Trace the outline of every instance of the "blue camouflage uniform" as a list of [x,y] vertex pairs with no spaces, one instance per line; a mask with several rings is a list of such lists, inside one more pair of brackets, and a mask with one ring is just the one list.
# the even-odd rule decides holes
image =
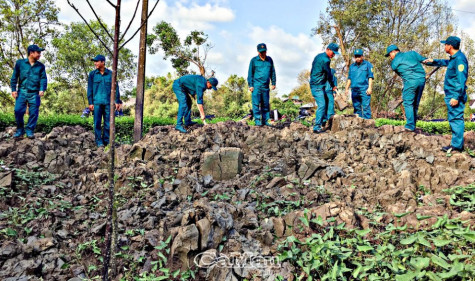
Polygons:
[[[327,108],[325,118],[324,116],[323,122],[327,122],[334,114],[335,116],[334,103],[334,93],[333,89],[328,81],[327,80],[325,87],[325,95]],[[333,82],[334,86],[337,86],[337,80],[334,69],[331,69],[332,77]]]
[[[332,89],[337,85],[334,84],[333,77],[330,66],[331,58],[325,53],[321,53],[316,56],[313,61],[311,70],[310,75],[310,86],[312,94],[317,104],[316,116],[315,119],[314,132],[320,132],[322,129],[322,124],[325,118],[328,104],[328,100],[325,91],[327,81]],[[330,49],[336,54],[338,54],[338,45],[334,43],[330,43],[328,47]]]
[[[403,79],[403,89],[402,94],[403,102],[406,118],[406,123],[405,128],[412,131],[416,128],[417,115],[420,101],[424,90],[426,78],[425,79],[426,74],[421,62],[427,59],[415,51],[410,51],[408,52],[398,52],[395,56],[391,63],[391,68]],[[392,47],[397,49],[397,46],[391,45],[395,47]],[[386,53],[389,55],[390,51]]]
[[[464,132],[464,114],[465,104],[467,101],[467,86],[466,84],[468,76],[468,62],[465,54],[458,50],[454,55],[450,56],[449,60],[443,59],[434,59],[433,63],[429,63],[427,65],[447,67],[444,84],[445,100],[448,112],[448,120],[451,128],[452,134],[451,146],[459,150],[463,149],[464,144],[464,140],[463,136]],[[446,40],[440,42],[448,44],[453,44],[449,39],[456,40],[455,43],[459,48],[460,42],[460,38],[452,36]],[[454,107],[450,105],[450,100],[452,99],[458,100],[458,105]]]
[[[258,55],[250,60],[247,80],[249,88],[253,87],[254,89],[252,93],[252,104],[253,116],[255,119],[255,125],[259,126],[264,125],[269,125],[268,121],[270,117],[270,105],[269,101],[270,99],[269,95],[270,91],[269,86],[270,82],[274,87],[276,84],[276,74],[274,64],[272,58],[268,56],[263,61]],[[265,44],[262,43],[257,46],[259,52],[267,50]]]
[[[28,59],[21,59],[16,61],[10,83],[12,92],[18,92],[18,96],[16,100],[14,109],[17,128],[15,135],[17,137],[23,136],[25,133],[30,137],[34,135],[34,131],[37,123],[39,113],[40,101],[39,92],[47,90],[47,77],[44,64],[38,61],[31,65]],[[27,105],[29,109],[29,116],[26,128],[24,125],[24,114],[26,113]],[[30,47],[35,46],[37,47],[33,51],[40,51],[45,50],[33,45],[27,48],[32,52]]]
[[204,93],[207,88],[207,79],[200,75],[186,75],[174,81],[173,86],[173,90],[177,98],[179,104],[177,120],[177,126],[183,126],[183,124],[187,126],[192,124],[191,117],[191,111],[192,103],[191,96],[195,96],[198,104],[203,104],[203,97]]
[[[112,80],[112,71],[106,68],[103,75],[98,69],[96,69],[90,72],[88,76],[88,85],[87,96],[89,105],[94,105],[94,123],[95,141],[97,146],[109,145],[110,119],[110,99]],[[116,89],[115,104],[121,104],[118,84],[116,84]],[[104,126],[103,131],[101,124],[104,119]]]
[[372,64],[364,59],[360,64],[355,63],[351,64],[349,70],[348,74],[348,78],[351,82],[351,93],[352,101],[354,109],[354,113],[361,117],[365,119],[371,119],[371,96],[366,93],[369,87],[369,79],[374,79],[373,68]]

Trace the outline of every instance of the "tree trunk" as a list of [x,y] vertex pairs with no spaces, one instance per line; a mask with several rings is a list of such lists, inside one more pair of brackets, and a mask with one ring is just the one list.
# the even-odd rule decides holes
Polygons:
[[134,131],[134,143],[138,142],[142,138],[143,128],[143,116],[144,102],[145,80],[146,51],[147,24],[148,4],[148,0],[143,0],[142,13],[142,19],[141,21],[143,25],[140,32],[140,46],[138,68],[137,86],[135,110]]
[[115,241],[116,231],[115,220],[116,222],[115,203],[115,183],[114,174],[115,166],[114,168],[115,152],[115,100],[117,85],[118,50],[120,27],[120,10],[121,0],[117,0],[114,33],[113,54],[112,77],[112,81],[110,97],[110,141],[109,146],[110,148],[108,181],[109,179],[109,195],[108,218],[106,230],[106,253],[104,262],[103,281],[109,281],[109,276],[108,276],[111,257],[112,257],[111,273],[112,279],[115,275],[115,260],[114,256],[116,244]]

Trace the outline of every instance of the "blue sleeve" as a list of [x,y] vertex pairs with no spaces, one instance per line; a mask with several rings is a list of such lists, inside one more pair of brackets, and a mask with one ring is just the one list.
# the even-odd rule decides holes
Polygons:
[[368,62],[368,79],[372,79],[374,80],[373,66],[372,64]]
[[47,77],[45,67],[43,64],[41,71],[40,72],[40,91],[46,91],[47,89]]
[[351,77],[351,64],[348,71],[348,74],[347,79],[349,80],[353,79]]
[[426,65],[432,66],[447,67],[449,63],[449,60],[441,59],[434,59],[432,63],[427,63]]
[[254,66],[253,59],[251,59],[249,66],[248,75],[247,79],[248,85],[249,88],[253,87],[253,80],[254,70]]
[[337,80],[336,73],[333,69],[332,71],[333,79],[333,83],[336,88],[338,85]]
[[413,53],[417,61],[421,62],[427,59],[427,58],[421,55],[417,52],[413,51]]
[[312,64],[310,75],[310,80],[312,80],[312,78],[315,74],[314,72],[316,71],[317,63],[318,59],[316,58],[319,56],[316,56],[313,61]]
[[15,65],[11,79],[11,90],[12,92],[16,92],[17,90],[17,86],[20,73],[20,67],[18,61],[17,61]]
[[272,58],[271,60],[271,77],[272,85],[275,86],[276,84],[276,74],[274,64]]
[[457,92],[458,96],[458,100],[460,100],[463,98],[465,91],[466,83],[468,75],[468,66],[466,61],[464,60],[459,60],[457,61],[456,72],[456,77],[457,75],[456,82],[456,87],[455,91]]
[[93,82],[92,71],[88,76],[88,81],[87,96],[89,105],[92,105],[93,103]]
[[[198,83],[196,86],[196,92],[197,104],[203,104],[203,98],[204,92],[206,89],[203,85],[202,83]],[[199,80],[199,82],[201,82],[203,81]],[[205,84],[206,86],[206,83]]]
[[327,77],[327,81],[329,81],[331,88],[334,88],[335,86],[333,80],[332,71],[331,73],[330,62],[332,62],[328,59],[325,63],[324,66],[324,70],[325,72]]
[[121,102],[120,98],[119,85],[117,81],[116,84],[116,94],[115,103],[118,104],[122,104],[122,100]]

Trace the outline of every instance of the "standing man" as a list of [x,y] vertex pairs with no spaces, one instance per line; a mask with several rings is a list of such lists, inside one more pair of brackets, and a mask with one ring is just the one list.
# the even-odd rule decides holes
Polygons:
[[371,119],[371,102],[372,86],[374,78],[373,67],[371,63],[364,59],[363,54],[363,50],[357,48],[354,52],[355,62],[349,66],[348,79],[346,87],[346,94],[347,96],[351,85],[352,101],[354,109],[354,114],[365,119]]
[[315,124],[313,129],[314,133],[323,133],[322,124],[324,119],[328,108],[328,100],[325,93],[325,86],[327,82],[330,84],[331,91],[336,91],[336,86],[334,82],[330,66],[331,58],[338,54],[339,46],[335,43],[330,43],[326,49],[324,53],[319,54],[314,58],[310,74],[310,86],[312,95],[316,101],[318,107],[316,113]]
[[445,50],[450,56],[450,60],[440,59],[428,59],[424,61],[427,65],[436,66],[442,66],[447,67],[444,84],[445,100],[448,111],[448,119],[452,133],[451,145],[442,148],[443,151],[455,150],[460,152],[463,151],[464,144],[464,140],[463,136],[464,132],[464,114],[465,104],[467,100],[467,96],[466,92],[467,88],[466,83],[468,75],[468,62],[466,56],[460,50],[460,46],[461,38],[454,36],[450,36],[445,41],[441,41],[441,43],[445,44]]
[[[105,57],[102,55],[97,55],[95,58],[91,59],[94,63],[96,69],[90,72],[88,78],[88,85],[87,96],[90,110],[94,112],[94,128],[96,145],[99,147],[107,146],[109,143],[110,121],[110,101],[112,78],[112,71],[105,67]],[[121,103],[118,84],[116,85],[115,110],[119,110],[121,106]],[[101,124],[102,120],[104,120],[104,127],[102,131]]]
[[403,79],[403,88],[402,95],[404,110],[405,110],[406,120],[405,130],[411,132],[415,132],[419,104],[420,102],[425,85],[426,77],[425,79],[426,74],[421,62],[427,59],[415,51],[401,52],[396,45],[391,45],[387,47],[385,56],[391,58],[391,68]]
[[[327,108],[325,112],[325,116],[323,120],[323,124],[324,124],[328,121],[335,115],[334,104],[334,98],[335,92],[328,81],[327,80],[325,87],[325,96],[327,107]],[[336,73],[334,69],[331,69],[332,78],[334,86],[337,87],[337,82]]]
[[206,126],[205,116],[206,117],[203,106],[203,99],[204,91],[211,88],[216,91],[217,90],[218,80],[214,77],[207,79],[200,75],[186,75],[174,81],[173,86],[173,90],[177,98],[179,104],[177,122],[175,129],[183,133],[187,133],[187,131],[182,125],[191,126],[197,123],[191,121],[191,109],[192,105],[191,96],[194,96],[196,99],[201,119]]
[[[14,109],[17,128],[14,138],[22,138],[26,130],[26,134],[29,139],[34,139],[34,131],[37,123],[39,112],[40,100],[47,88],[47,78],[44,64],[38,61],[41,56],[41,52],[45,50],[35,45],[30,45],[27,49],[27,54],[28,58],[17,60],[15,66],[11,79],[11,85],[12,97],[16,100]],[[26,113],[27,105],[29,108],[29,119],[25,129],[24,125],[24,114]]]
[[270,126],[269,121],[270,111],[269,82],[273,83],[270,89],[274,90],[276,86],[276,76],[274,64],[272,58],[266,55],[267,49],[266,44],[262,43],[257,45],[258,55],[251,59],[248,72],[248,78],[247,78],[249,89],[252,93],[252,98],[253,114],[256,126],[261,126],[263,125]]

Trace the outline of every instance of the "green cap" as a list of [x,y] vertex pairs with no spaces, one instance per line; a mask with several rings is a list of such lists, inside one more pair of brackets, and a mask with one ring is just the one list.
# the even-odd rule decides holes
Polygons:
[[341,54],[337,51],[339,51],[339,45],[335,43],[330,43],[327,48],[328,49],[332,50],[335,55]]
[[385,56],[388,57],[391,52],[395,50],[399,50],[399,48],[395,45],[391,45],[387,47]]
[[354,56],[363,56],[363,50],[361,49],[356,49],[354,52]]
[[212,89],[216,91],[217,90],[218,80],[216,78],[212,77],[213,78],[209,78],[208,81],[212,85]]
[[449,36],[446,40],[440,41],[441,43],[450,45],[454,47],[455,49],[459,49],[461,40],[459,37],[453,36]]
[[257,45],[257,48],[258,52],[268,51],[267,50],[267,48],[265,43],[261,43]]

